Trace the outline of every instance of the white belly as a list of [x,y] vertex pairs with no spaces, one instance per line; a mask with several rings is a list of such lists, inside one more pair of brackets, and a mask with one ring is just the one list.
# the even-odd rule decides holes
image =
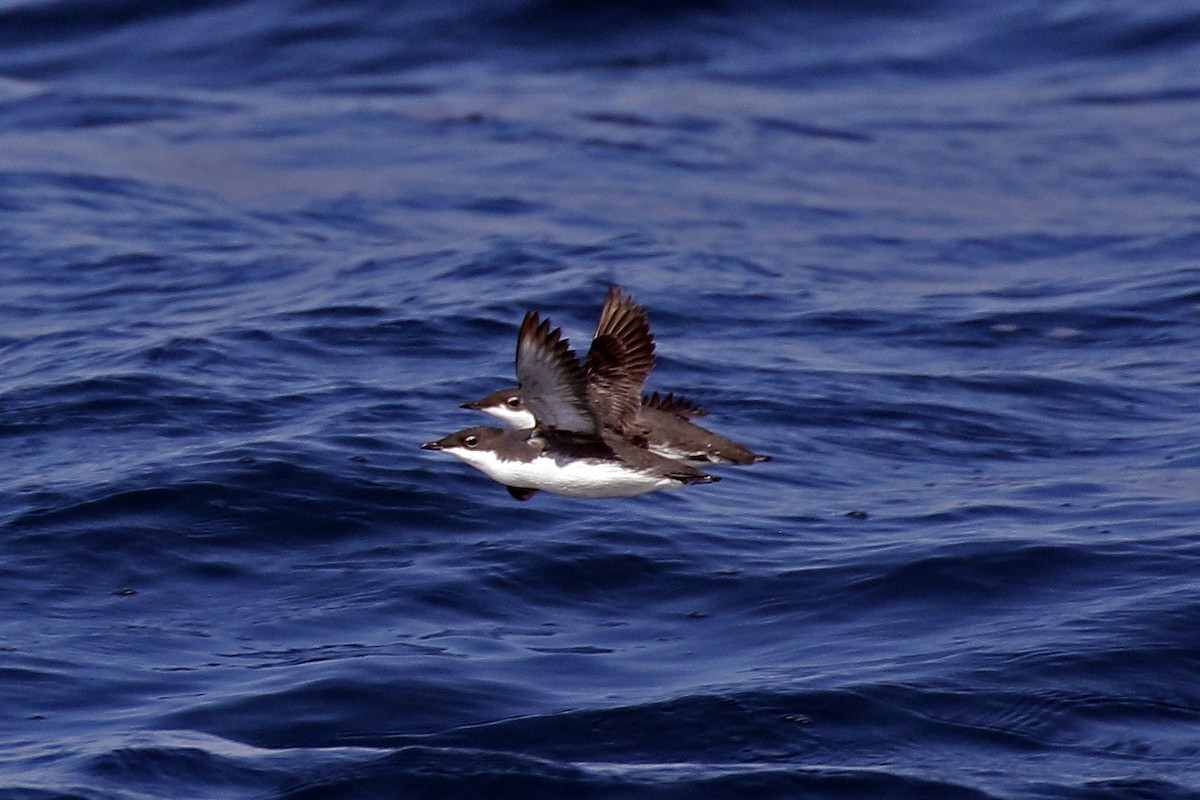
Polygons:
[[604,498],[629,497],[666,488],[673,488],[681,485],[679,481],[635,471],[618,464],[574,462],[561,464],[549,457],[538,457],[529,462],[500,460],[491,451],[474,451],[461,448],[455,448],[449,452],[503,484],[516,487],[542,490],[547,492],[582,498]]

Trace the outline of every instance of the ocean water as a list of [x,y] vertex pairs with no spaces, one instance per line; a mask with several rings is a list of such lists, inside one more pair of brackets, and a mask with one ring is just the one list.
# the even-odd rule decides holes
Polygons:
[[[0,796],[4,800],[187,798],[1200,798],[1200,11],[1186,2],[749,2],[578,3],[565,0],[436,3],[313,0],[0,0]],[[648,307],[660,356],[647,388],[682,393],[709,409],[704,424],[775,459],[749,468],[714,468],[722,482],[624,500],[586,501],[542,495],[520,504],[478,471],[418,444],[485,419],[457,405],[511,381],[516,326],[527,309],[541,310],[584,348],[607,285],[620,284]]]

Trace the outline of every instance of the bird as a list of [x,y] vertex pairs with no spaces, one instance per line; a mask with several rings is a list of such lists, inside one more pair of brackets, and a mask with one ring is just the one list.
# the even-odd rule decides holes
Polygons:
[[[705,410],[688,399],[671,394],[661,395],[657,392],[638,398],[641,387],[653,366],[654,343],[647,315],[643,307],[615,286],[608,289],[591,344],[583,365],[588,397],[598,407],[607,411],[601,418],[606,427],[625,439],[669,459],[716,464],[748,464],[770,460],[770,456],[756,453],[741,445],[692,422],[694,418],[706,415]],[[461,407],[481,411],[514,428],[523,429],[535,427],[535,415],[529,407],[528,388],[523,385],[497,390],[477,400],[462,403]],[[631,395],[628,387],[636,382],[639,388]]]
[[583,498],[630,497],[654,491],[720,480],[692,466],[657,455],[638,441],[638,425],[642,381],[653,365],[653,345],[641,307],[611,290],[607,301],[585,363],[581,363],[560,330],[531,310],[525,315],[518,333],[515,364],[521,398],[534,423],[526,428],[471,427],[422,445],[423,449],[447,452],[503,484],[514,498],[525,501],[539,491]]

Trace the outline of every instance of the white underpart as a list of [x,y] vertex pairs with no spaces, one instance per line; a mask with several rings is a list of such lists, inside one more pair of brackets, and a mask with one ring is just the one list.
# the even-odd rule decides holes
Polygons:
[[[690,461],[699,458],[703,458],[706,454],[702,451],[688,452],[650,444],[647,449],[651,452],[666,458],[677,461]],[[720,463],[724,460],[710,459],[715,463]]]
[[519,429],[533,428],[536,422],[532,413],[523,409],[515,410],[503,404],[486,407],[481,409],[485,413],[497,419],[509,427]]
[[492,451],[453,447],[444,450],[483,472],[493,479],[508,486],[536,489],[552,493],[584,498],[604,498],[629,497],[662,489],[682,486],[679,481],[634,470],[617,463],[574,461],[560,463],[549,457],[539,457],[530,461],[502,460]]

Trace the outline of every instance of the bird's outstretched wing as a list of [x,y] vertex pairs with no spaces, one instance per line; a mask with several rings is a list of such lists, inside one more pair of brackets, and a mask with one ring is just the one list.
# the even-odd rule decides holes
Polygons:
[[637,418],[641,403],[642,386],[654,365],[654,343],[647,314],[642,306],[613,285],[607,292],[590,348],[583,365],[591,407],[604,426],[633,441],[646,432],[637,429]]
[[515,364],[522,402],[534,416],[538,428],[597,436],[602,432],[600,422],[593,412],[587,396],[587,381],[583,368],[558,327],[552,330],[549,319],[543,321],[536,312],[528,312],[523,320],[518,337]]

